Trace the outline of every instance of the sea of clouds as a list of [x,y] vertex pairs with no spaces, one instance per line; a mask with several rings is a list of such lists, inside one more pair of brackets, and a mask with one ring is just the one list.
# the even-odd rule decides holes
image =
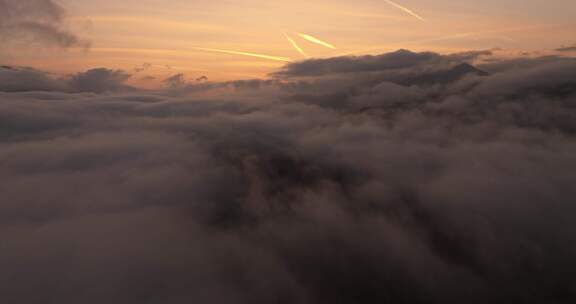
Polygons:
[[[555,56],[503,60],[491,59],[490,52],[473,52],[448,55],[402,50],[381,55],[310,60],[289,64],[266,79],[227,82],[177,83],[153,92],[128,86],[129,73],[102,68],[59,78],[35,69],[8,66],[0,67],[0,297],[6,304],[81,303],[163,304],[208,303],[573,303],[576,296],[576,60]],[[470,65],[482,56],[484,64]]]

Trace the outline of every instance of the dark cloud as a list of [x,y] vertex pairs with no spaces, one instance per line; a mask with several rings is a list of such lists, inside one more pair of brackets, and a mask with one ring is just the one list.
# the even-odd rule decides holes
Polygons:
[[425,52],[417,53],[406,50],[401,50],[376,56],[369,55],[358,57],[340,57],[324,59],[314,59],[288,64],[280,71],[273,75],[283,77],[294,77],[317,76],[345,73],[372,72],[377,72],[389,70],[396,70],[410,68],[423,68],[429,65],[434,65],[458,63],[475,59],[479,56],[492,54],[490,51],[469,52],[444,56],[433,52]]
[[188,82],[187,81],[185,75],[181,73],[180,73],[173,75],[163,80],[163,83],[167,86],[171,88],[181,88],[186,86]]
[[[412,53],[390,71],[387,65],[369,68],[364,57],[346,59],[350,72],[344,74],[340,59],[310,79],[273,79],[191,84],[158,92],[127,90],[111,93],[128,77],[124,73],[101,69],[75,75],[64,90],[53,87],[42,92],[1,88],[0,99],[0,300],[4,303],[177,303],[481,303],[573,303],[576,298],[576,205],[576,143],[576,99],[574,62],[558,59],[537,60],[521,65],[501,60],[493,70],[469,65],[469,56]],[[5,69],[3,78],[22,77],[18,69]],[[368,59],[399,56],[397,52]],[[52,78],[37,71],[42,82]]]
[[89,42],[80,38],[76,35],[70,32],[65,26],[65,21],[66,13],[63,7],[51,0],[0,0],[0,41],[4,44],[9,44],[14,42],[28,44],[36,44],[60,47],[70,47],[77,46],[85,48],[89,48]]
[[100,93],[134,90],[124,83],[132,76],[123,71],[100,68],[92,69],[87,71],[64,77],[54,77],[44,72],[29,68],[13,67],[0,67],[0,91],[9,92],[44,91],[75,92],[87,92]]
[[[523,57],[501,60],[503,59],[493,58],[489,60],[484,60],[484,62],[478,65],[479,68],[488,72],[492,73],[496,73],[514,70],[519,70],[541,66],[544,64],[565,63],[569,64],[574,62],[576,60],[575,58],[550,55],[545,55],[547,56],[531,57]],[[527,55],[533,55],[532,53]]]
[[130,88],[124,84],[124,83],[132,76],[120,70],[112,70],[104,68],[97,68],[81,73],[72,76],[69,80],[69,85],[72,90],[82,92],[90,92],[99,93],[126,90]]
[[576,45],[572,45],[574,46],[568,46],[557,48],[556,51],[563,52],[571,52],[576,51]]
[[32,91],[60,91],[64,90],[64,85],[46,73],[44,72],[29,68],[19,68],[7,66],[0,67],[0,91],[7,92]]

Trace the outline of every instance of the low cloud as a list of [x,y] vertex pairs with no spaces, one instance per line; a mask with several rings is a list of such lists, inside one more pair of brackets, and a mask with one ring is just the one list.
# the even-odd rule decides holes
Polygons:
[[58,80],[53,78],[47,73],[37,70],[29,68],[19,68],[7,66],[0,67],[0,91],[7,92],[34,91],[60,91],[64,90],[63,84]]
[[274,79],[194,83],[152,92],[123,87],[128,74],[99,68],[61,80],[36,70],[0,69],[0,258],[0,298],[3,303],[120,303],[387,303],[572,303],[576,298],[576,286],[570,269],[576,269],[576,188],[576,111],[575,59],[549,57],[473,65],[470,55],[399,52],[379,56],[315,60],[288,65]]
[[68,81],[72,90],[82,92],[90,92],[99,93],[124,90],[129,89],[124,83],[132,76],[120,70],[113,70],[102,68],[97,68],[81,73],[72,76]]
[[568,46],[557,48],[556,51],[563,52],[572,52],[576,51],[576,45],[572,45],[574,46]]
[[351,57],[347,56],[324,59],[312,59],[289,64],[279,71],[272,75],[280,77],[295,77],[318,76],[336,74],[367,72],[376,72],[405,69],[424,68],[428,66],[436,66],[446,64],[460,63],[473,60],[482,55],[491,55],[490,51],[469,52],[450,55],[442,55],[431,52],[425,52],[417,53],[406,50],[399,50],[399,51],[377,55],[369,55],[357,57]]
[[185,87],[188,83],[184,74],[180,73],[178,73],[167,78],[162,81],[165,85],[171,88],[175,89]]
[[63,77],[55,77],[45,72],[30,68],[4,66],[0,68],[0,91],[9,92],[46,91],[66,92],[73,93],[84,92],[101,93],[135,90],[124,83],[132,76],[121,70],[114,70],[103,68],[98,68]]

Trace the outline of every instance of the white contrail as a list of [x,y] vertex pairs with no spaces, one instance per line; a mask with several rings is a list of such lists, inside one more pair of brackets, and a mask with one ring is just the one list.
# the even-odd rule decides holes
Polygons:
[[223,53],[227,54],[238,55],[254,57],[259,58],[285,62],[291,62],[292,60],[290,58],[260,54],[231,50],[216,49],[210,48],[194,47],[193,49],[204,51],[213,52]]
[[295,40],[291,38],[288,34],[284,33],[284,34],[286,38],[292,45],[297,51],[305,57],[309,57],[301,47],[297,44]]
[[310,35],[301,33],[296,33],[296,34],[304,39],[309,41],[323,46],[328,48],[335,49],[337,48],[333,45]]
[[383,0],[385,1],[389,4],[405,12],[418,19],[422,21],[426,21],[425,19],[413,11],[408,8],[390,0]]

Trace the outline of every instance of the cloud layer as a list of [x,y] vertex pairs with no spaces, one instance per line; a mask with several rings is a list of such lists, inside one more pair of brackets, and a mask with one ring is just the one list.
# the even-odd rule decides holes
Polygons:
[[447,55],[401,51],[380,56],[305,61],[287,66],[272,79],[173,85],[161,92],[140,91],[122,86],[127,74],[100,68],[64,79],[54,79],[40,72],[6,67],[0,70],[0,263],[0,299],[5,303],[225,303],[572,303],[576,298],[576,214],[576,138],[576,61],[562,58],[534,59],[520,65],[508,60],[475,67],[469,62],[478,55],[465,54]]

